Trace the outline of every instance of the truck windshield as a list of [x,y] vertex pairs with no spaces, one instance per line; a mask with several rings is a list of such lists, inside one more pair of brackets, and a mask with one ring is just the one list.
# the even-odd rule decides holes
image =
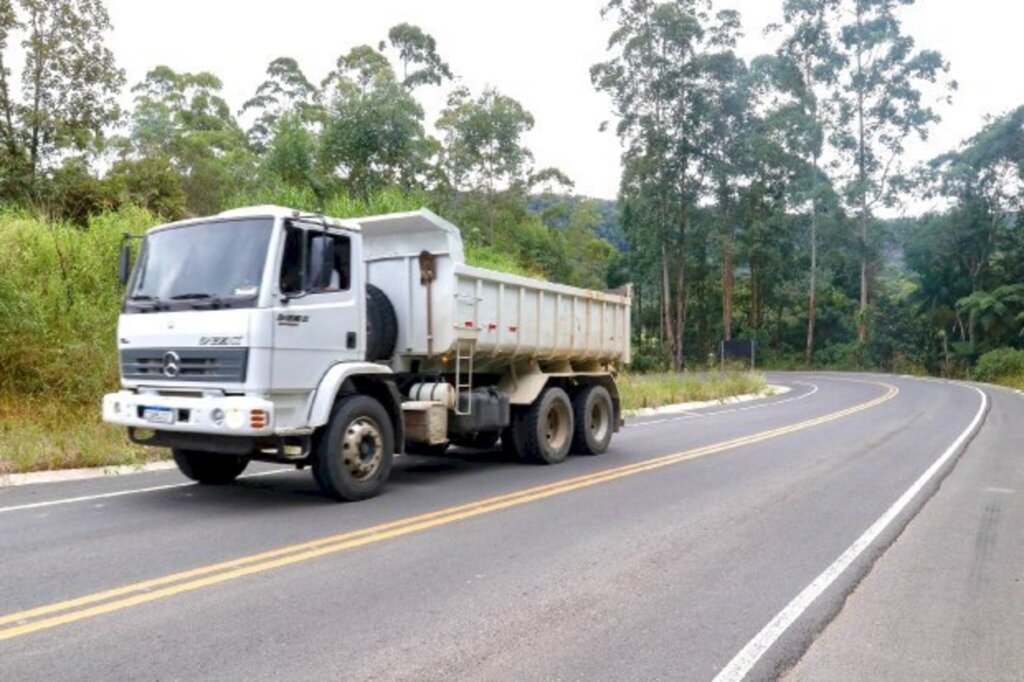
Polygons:
[[211,304],[252,305],[258,295],[274,220],[267,218],[255,219],[213,221],[156,231],[147,236],[140,253],[133,282],[127,297],[128,303],[142,306],[158,304],[205,305]]

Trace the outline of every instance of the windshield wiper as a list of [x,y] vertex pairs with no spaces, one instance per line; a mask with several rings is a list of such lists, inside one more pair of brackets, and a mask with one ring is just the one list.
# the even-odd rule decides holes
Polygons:
[[221,297],[206,293],[187,293],[171,296],[170,300],[187,300],[208,302],[208,305],[202,305],[198,303],[193,303],[193,308],[206,307],[215,309],[222,307],[230,307]]
[[161,300],[156,297],[148,295],[139,294],[128,297],[128,302],[138,307],[144,311],[157,311],[161,309]]

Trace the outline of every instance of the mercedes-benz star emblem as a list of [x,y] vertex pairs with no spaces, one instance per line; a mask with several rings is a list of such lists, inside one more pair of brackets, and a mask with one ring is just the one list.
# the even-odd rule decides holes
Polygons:
[[165,376],[169,378],[176,378],[180,373],[180,357],[175,351],[169,351],[163,355],[163,366],[162,371]]

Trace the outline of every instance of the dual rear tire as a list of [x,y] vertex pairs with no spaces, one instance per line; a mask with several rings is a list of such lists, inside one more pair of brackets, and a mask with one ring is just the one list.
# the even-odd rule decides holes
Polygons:
[[571,452],[592,455],[607,451],[614,429],[615,410],[609,391],[602,386],[595,384],[581,387],[572,398],[562,387],[549,386],[534,403],[518,411],[513,418],[513,424],[502,432],[503,449],[508,453],[514,452],[523,462],[548,465],[562,463]]
[[575,426],[572,452],[589,455],[602,454],[608,450],[615,427],[615,409],[610,393],[604,386],[593,384],[582,389],[574,396],[573,405]]

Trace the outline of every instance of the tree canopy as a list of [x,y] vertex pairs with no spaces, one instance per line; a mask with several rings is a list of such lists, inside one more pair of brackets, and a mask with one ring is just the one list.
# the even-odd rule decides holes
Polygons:
[[[907,162],[909,144],[927,138],[957,89],[945,57],[910,36],[902,21],[916,0],[786,0],[769,34],[778,49],[745,60],[736,49],[744,30],[742,16],[717,0],[609,0],[601,10],[608,33],[607,52],[590,70],[591,85],[608,99],[606,130],[621,144],[621,180],[617,198],[574,195],[573,179],[536,161],[547,156],[529,144],[539,122],[516,94],[497,85],[471,90],[447,61],[444,46],[422,27],[403,22],[358,44],[339,46],[329,71],[315,74],[285,51],[267,63],[263,79],[243,102],[229,102],[214,63],[206,71],[182,72],[174,64],[154,65],[140,82],[128,85],[107,44],[112,25],[102,0],[0,0],[0,201],[85,227],[105,210],[140,205],[167,220],[206,214],[246,203],[275,203],[342,214],[356,206],[390,210],[426,204],[461,226],[473,263],[600,289],[634,283],[635,368],[704,366],[723,338],[754,338],[771,365],[870,368],[955,374],[1005,361],[1005,350],[1024,349],[1024,108],[994,113],[970,138],[921,165]],[[927,200],[931,211],[908,217],[900,208]],[[440,112],[426,105],[428,92],[441,94]]]

